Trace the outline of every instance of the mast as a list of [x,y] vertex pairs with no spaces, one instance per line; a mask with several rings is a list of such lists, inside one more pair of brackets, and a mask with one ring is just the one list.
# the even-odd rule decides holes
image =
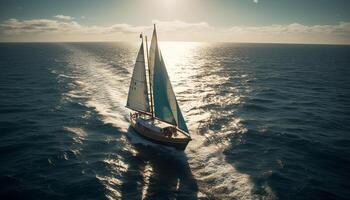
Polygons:
[[145,36],[146,44],[146,51],[147,59],[148,73],[149,85],[150,91],[149,89],[150,95],[150,108],[152,119],[154,118],[153,102],[153,92],[152,87],[151,74],[151,70],[149,66],[150,64],[150,62],[148,54],[148,47],[147,36]]

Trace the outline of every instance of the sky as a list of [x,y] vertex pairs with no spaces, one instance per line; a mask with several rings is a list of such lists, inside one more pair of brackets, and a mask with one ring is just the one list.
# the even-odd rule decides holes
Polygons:
[[0,42],[60,42],[91,41],[138,41],[140,31],[150,35],[153,22],[157,25],[159,40],[170,41],[217,42],[301,43],[338,44],[350,44],[350,0],[344,0],[102,0],[98,1],[88,0],[0,0]]

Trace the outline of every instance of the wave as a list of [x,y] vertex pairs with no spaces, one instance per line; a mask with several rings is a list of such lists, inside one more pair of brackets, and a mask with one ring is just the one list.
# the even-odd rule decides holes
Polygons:
[[[125,73],[133,68],[128,66],[113,65],[109,62],[91,53],[72,46],[67,46],[71,54],[66,58],[68,64],[65,69],[57,72],[58,78],[66,82],[68,89],[62,97],[68,101],[77,102],[97,112],[99,117],[102,122],[118,128],[127,135],[128,140],[120,139],[124,150],[134,155],[138,155],[143,151],[147,152],[151,149],[157,149],[159,160],[163,159],[163,155],[171,156],[184,162],[188,164],[198,185],[197,197],[225,199],[254,199],[259,197],[253,193],[254,184],[249,175],[237,171],[232,163],[228,163],[223,152],[231,143],[232,135],[245,133],[246,129],[242,124],[240,119],[229,120],[216,132],[204,127],[210,125],[213,119],[217,118],[217,114],[203,111],[219,104],[233,107],[241,103],[243,96],[224,96],[220,99],[214,98],[209,99],[210,104],[202,102],[198,105],[198,98],[189,96],[188,85],[182,85],[179,97],[180,102],[186,101],[185,114],[192,119],[188,122],[193,139],[190,143],[185,154],[155,144],[137,136],[129,127],[128,112],[124,107],[129,80]],[[124,182],[122,173],[129,174],[127,167],[133,164],[125,160],[122,168],[118,168],[117,172],[122,175],[111,174],[107,175],[97,174],[96,178],[104,185],[108,192],[106,198],[120,198],[124,195],[121,188]],[[78,143],[83,141],[86,133],[80,128],[67,127],[66,130],[76,134],[74,141]],[[108,159],[103,162],[111,168],[121,162],[121,159]],[[148,165],[148,173],[144,175],[150,179],[156,174],[151,172],[156,166]],[[150,186],[145,177],[142,195],[145,196]],[[207,99],[208,95],[212,95],[209,90],[203,89],[209,93],[198,93],[201,99]],[[175,85],[180,84],[186,75],[180,73],[180,78],[174,81]],[[226,119],[231,119],[235,117],[227,113]],[[220,77],[222,82],[229,81],[224,77]],[[239,78],[249,78],[249,76],[243,75]],[[221,113],[220,117],[225,118],[225,114]],[[193,76],[193,71],[186,76]],[[213,83],[212,87],[216,87],[217,83]],[[148,147],[147,151],[142,147]]]

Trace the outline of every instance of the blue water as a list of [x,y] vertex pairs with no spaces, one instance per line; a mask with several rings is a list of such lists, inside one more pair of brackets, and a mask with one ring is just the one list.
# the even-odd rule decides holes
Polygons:
[[125,107],[127,91],[138,45],[130,43],[44,43],[0,44],[0,199],[308,199],[350,199],[350,46],[273,44],[225,44],[179,43],[161,43],[162,52],[179,102],[193,139],[183,153],[147,141],[137,136],[129,126],[128,118],[129,112]]

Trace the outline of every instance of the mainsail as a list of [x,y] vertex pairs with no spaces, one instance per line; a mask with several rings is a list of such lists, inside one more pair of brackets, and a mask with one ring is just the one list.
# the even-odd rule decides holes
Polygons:
[[153,35],[150,50],[150,62],[149,66],[151,70],[151,74],[150,74],[152,82],[153,95],[154,103],[154,115],[158,118],[163,120],[171,124],[176,125],[183,131],[188,132],[188,129],[185,122],[179,106],[176,99],[171,83],[169,79],[165,64],[158,46],[156,30],[154,28]]
[[143,42],[142,43],[140,49],[138,53],[136,61],[131,80],[129,90],[127,104],[126,106],[131,109],[137,110],[139,111],[150,112],[147,84],[146,77],[145,61],[144,57],[144,53]]

